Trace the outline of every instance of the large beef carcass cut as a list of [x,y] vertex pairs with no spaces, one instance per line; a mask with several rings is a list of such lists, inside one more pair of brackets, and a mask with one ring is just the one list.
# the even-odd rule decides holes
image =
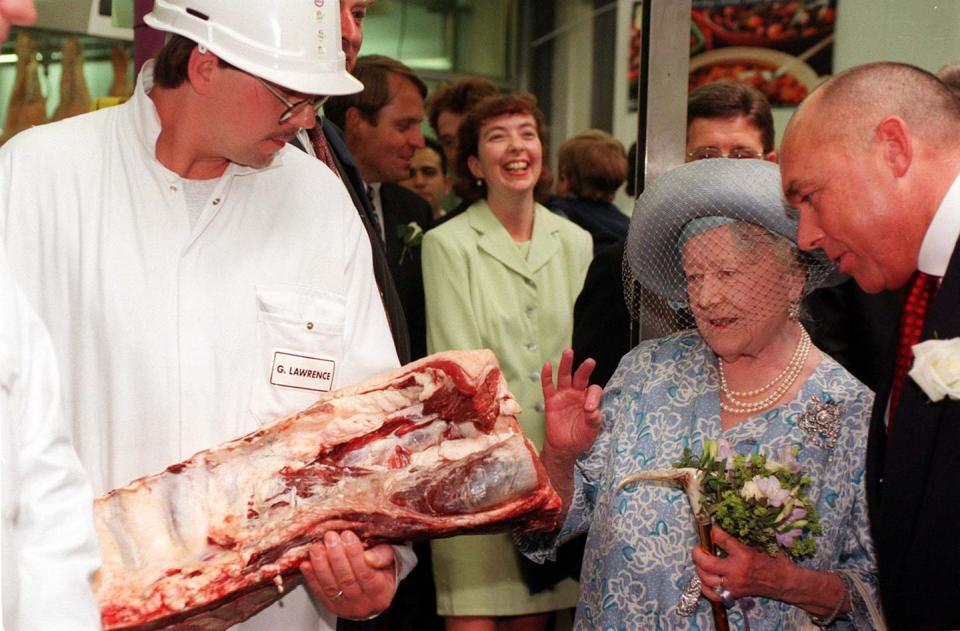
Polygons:
[[105,629],[223,629],[250,616],[277,599],[299,580],[298,565],[306,556],[307,547],[329,530],[352,530],[367,542],[396,542],[512,528],[547,529],[555,527],[561,504],[531,443],[524,437],[516,420],[519,406],[510,393],[490,350],[439,353],[361,384],[325,395],[311,407],[220,447],[199,453],[157,475],[141,478],[96,500],[95,513],[104,561],[95,581]]

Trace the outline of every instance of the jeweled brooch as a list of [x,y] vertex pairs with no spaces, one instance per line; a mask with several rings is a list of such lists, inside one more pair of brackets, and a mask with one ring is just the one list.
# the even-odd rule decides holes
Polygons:
[[838,439],[843,408],[840,404],[830,401],[820,401],[818,397],[813,396],[805,411],[800,416],[797,422],[798,427],[804,431],[811,442],[821,448],[832,449],[835,445]]

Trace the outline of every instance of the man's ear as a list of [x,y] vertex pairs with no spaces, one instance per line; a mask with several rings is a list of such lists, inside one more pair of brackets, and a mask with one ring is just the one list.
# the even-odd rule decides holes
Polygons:
[[189,58],[187,70],[188,80],[195,91],[199,94],[207,94],[213,90],[212,84],[217,72],[224,69],[219,64],[219,60],[217,56],[209,52],[201,52],[199,45],[193,48]]
[[875,141],[881,143],[882,157],[885,163],[892,171],[896,177],[901,177],[906,174],[911,164],[913,150],[911,133],[908,125],[903,119],[897,116],[889,116],[882,120],[875,130]]
[[344,132],[355,131],[360,128],[361,125],[370,126],[369,121],[365,118],[357,107],[351,106],[345,111],[345,127]]

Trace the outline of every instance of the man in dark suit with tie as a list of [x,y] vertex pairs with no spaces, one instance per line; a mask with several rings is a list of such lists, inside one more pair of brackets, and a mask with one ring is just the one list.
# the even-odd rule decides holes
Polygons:
[[[951,385],[950,369],[960,364],[960,352],[950,350],[949,342],[960,335],[960,149],[953,140],[960,131],[960,102],[932,73],[904,64],[881,62],[852,68],[827,81],[806,99],[789,123],[780,149],[784,194],[800,214],[799,243],[803,249],[822,249],[868,293],[908,287],[908,298],[902,309],[900,337],[877,393],[867,458],[867,489],[874,543],[877,550],[882,603],[891,629],[960,629],[960,391],[939,392],[924,383],[933,375]],[[913,364],[913,345],[919,339],[945,353],[940,364],[947,373]]]
[[426,355],[425,310],[419,246],[423,232],[430,227],[433,215],[429,203],[396,183],[409,177],[410,165],[414,152],[425,145],[420,125],[424,116],[425,85],[409,67],[389,57],[372,55],[359,57],[352,74],[364,84],[364,90],[351,98],[331,97],[324,107],[326,118],[343,130],[346,144],[355,161],[371,202],[377,227],[403,307],[410,334],[412,358]]
[[[379,236],[381,231],[375,227],[374,211],[356,164],[344,140],[342,130],[325,117],[318,117],[318,123],[313,129],[301,131],[292,143],[325,163],[341,180],[352,199],[371,242],[375,277],[380,291],[400,362],[404,365],[413,359],[408,328],[400,297],[391,273],[384,242]],[[363,21],[370,6],[374,4],[374,0],[340,0],[340,24],[342,48],[345,56],[346,69],[350,72],[354,71],[363,37]]]
[[[432,214],[429,203],[396,183],[408,177],[412,154],[425,143],[420,129],[426,86],[408,67],[394,60],[378,56],[356,57],[363,31],[358,26],[362,17],[350,11],[351,0],[342,0],[341,20],[347,64],[353,75],[364,84],[363,98],[349,101],[330,99],[324,106],[323,133],[343,174],[343,178],[368,226],[395,296],[394,306],[408,331],[408,358],[415,359],[426,355],[425,310],[419,240],[430,225]],[[400,586],[390,609],[376,620],[367,622],[339,621],[339,631],[379,631],[386,628],[399,631],[438,631],[442,625],[437,613],[428,545],[414,544],[419,564]],[[419,235],[411,223],[418,225]]]

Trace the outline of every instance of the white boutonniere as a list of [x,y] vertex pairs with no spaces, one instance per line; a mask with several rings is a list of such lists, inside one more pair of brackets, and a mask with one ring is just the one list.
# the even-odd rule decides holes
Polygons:
[[403,247],[399,261],[399,264],[402,264],[407,252],[416,247],[420,246],[423,238],[424,232],[420,225],[416,222],[409,222],[408,224],[397,227],[397,236],[401,241]]
[[915,357],[914,364],[908,374],[921,388],[933,403],[940,401],[945,397],[953,399],[960,399],[960,338],[953,338],[944,340],[928,340],[912,346]]

